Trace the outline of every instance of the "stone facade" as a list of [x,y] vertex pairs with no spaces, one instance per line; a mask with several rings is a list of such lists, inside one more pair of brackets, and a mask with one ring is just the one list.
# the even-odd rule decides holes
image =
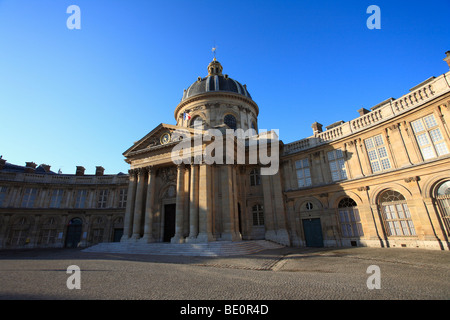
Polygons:
[[125,210],[128,181],[128,176],[124,174],[112,175],[103,175],[103,167],[97,167],[96,175],[84,175],[84,167],[78,166],[75,174],[57,174],[50,171],[50,166],[44,165],[38,166],[30,161],[25,167],[7,163],[5,159],[0,159],[0,249],[29,248],[67,247],[83,247],[102,242],[119,241],[123,231],[123,219]]
[[[175,166],[170,153],[181,140],[175,138],[174,131],[184,128],[187,133],[184,138],[192,140],[196,130],[223,129],[223,123],[234,130],[256,128],[259,109],[248,93],[246,86],[226,87],[222,80],[231,78],[222,75],[222,66],[215,59],[208,67],[208,76],[199,79],[184,92],[182,101],[175,109],[176,126],[161,124],[123,154],[132,168],[128,198],[132,200],[127,208],[123,241],[170,241],[175,243],[229,240],[264,239],[295,246],[348,246],[413,247],[440,249],[449,249],[449,204],[450,166],[449,137],[450,73],[426,80],[398,99],[391,98],[370,109],[358,109],[359,117],[348,122],[340,121],[326,127],[325,132],[321,123],[313,123],[313,136],[286,144],[280,143],[280,169],[275,175],[260,175],[261,161],[253,164],[195,162],[196,157],[205,154],[209,143],[202,141],[197,150],[190,150],[190,162]],[[246,141],[245,160],[249,157],[249,146]],[[231,147],[238,148],[235,142]]]
[[[280,176],[259,176],[260,164],[259,160],[250,165],[240,164],[233,158],[229,161],[225,161],[229,150],[235,151],[242,147],[244,158],[249,158],[249,148],[239,144],[235,136],[228,140],[224,138],[220,145],[227,151],[212,163],[208,163],[204,156],[215,140],[209,137],[209,129],[214,129],[216,133],[225,137],[226,129],[240,129],[244,131],[257,128],[258,106],[251,98],[245,86],[227,76],[222,74],[222,67],[218,61],[213,60],[208,67],[208,76],[199,79],[184,92],[182,101],[175,109],[176,126],[165,124],[161,124],[127,150],[124,155],[131,167],[128,203],[126,210],[123,241],[169,241],[173,243],[221,241],[239,241],[249,239],[266,239],[289,245],[290,241],[287,229]],[[184,143],[188,142],[191,147],[185,162],[174,165],[173,150],[182,140],[176,135],[179,131],[183,132]],[[204,139],[195,146],[196,137]],[[264,207],[271,209],[263,211]]]
[[[85,246],[104,241],[119,241],[139,243],[163,242],[188,243],[265,239],[289,246],[358,246],[423,248],[449,250],[450,225],[450,72],[425,80],[397,99],[390,98],[371,108],[358,110],[359,116],[349,122],[339,121],[325,127],[316,121],[312,126],[313,136],[285,144],[273,132],[256,134],[259,108],[244,85],[224,74],[221,64],[215,58],[208,66],[208,75],[197,79],[185,92],[174,113],[176,125],[162,123],[124,152],[125,161],[130,165],[129,175],[101,176],[101,169],[96,176],[83,176],[84,170],[80,167],[75,175],[61,175],[35,172],[49,170],[48,166],[27,165],[22,172],[6,172],[4,159],[0,164],[0,248],[52,246],[67,246],[72,224],[81,224],[81,237],[77,244]],[[279,170],[271,174],[262,174],[269,165],[261,152],[256,155],[252,152],[263,147],[265,141],[278,142],[267,146],[267,154],[278,154]],[[87,202],[83,208],[78,207],[79,199],[84,197]],[[450,52],[447,52],[446,62],[450,64]],[[104,199],[104,190],[108,190],[108,200]],[[218,153],[218,145],[226,152]],[[179,157],[174,160],[174,149]],[[60,199],[56,208],[54,199]]]
[[[329,127],[322,133],[320,124],[313,124],[314,136],[284,145],[282,160],[284,191],[292,245],[308,245],[308,241],[325,246],[351,246],[412,247],[442,249],[449,249],[450,177],[449,123],[450,119],[450,72],[437,77],[433,77],[413,88],[405,95],[397,99],[390,98],[369,110],[360,110],[360,117],[348,122]],[[314,229],[319,235],[319,240],[305,234]],[[311,224],[315,220],[317,228]]]

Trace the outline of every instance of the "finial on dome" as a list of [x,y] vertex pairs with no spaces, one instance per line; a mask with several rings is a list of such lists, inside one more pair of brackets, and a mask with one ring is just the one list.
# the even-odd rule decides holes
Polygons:
[[209,76],[216,75],[222,75],[222,72],[223,68],[219,61],[214,57],[212,62],[209,63],[208,68],[208,74]]
[[216,61],[216,53],[217,47],[215,44],[213,48],[212,47],[212,52],[214,56],[214,59],[212,60]]

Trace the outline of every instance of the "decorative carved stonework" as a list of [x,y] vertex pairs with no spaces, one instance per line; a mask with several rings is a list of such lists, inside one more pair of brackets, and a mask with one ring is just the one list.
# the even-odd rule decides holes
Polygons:
[[177,175],[177,171],[176,167],[164,167],[166,168],[161,168],[158,173],[164,183],[171,182],[175,182],[176,180]]
[[176,196],[176,189],[174,185],[170,185],[165,192],[163,196],[165,198],[172,198]]
[[420,179],[420,177],[418,176],[412,176],[414,177],[409,177],[404,179],[404,181],[408,183],[413,182],[419,181]]

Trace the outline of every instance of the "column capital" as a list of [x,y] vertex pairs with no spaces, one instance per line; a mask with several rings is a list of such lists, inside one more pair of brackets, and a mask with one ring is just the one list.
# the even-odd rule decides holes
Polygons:
[[179,163],[181,164],[177,164],[177,171],[184,170],[186,169],[187,165],[183,163]]

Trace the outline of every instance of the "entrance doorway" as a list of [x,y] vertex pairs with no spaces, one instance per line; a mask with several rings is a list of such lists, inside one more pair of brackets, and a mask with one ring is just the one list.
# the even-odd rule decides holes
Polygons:
[[303,219],[303,226],[305,237],[306,242],[306,246],[311,247],[323,247],[323,238],[321,226],[320,218],[314,218],[312,219]]
[[176,208],[176,204],[168,204],[164,205],[164,225],[163,242],[170,242],[171,238],[175,235],[175,226]]
[[66,240],[65,245],[66,248],[76,248],[80,242],[81,241],[82,229],[82,220],[79,218],[75,218],[71,220],[70,221],[67,230]]

